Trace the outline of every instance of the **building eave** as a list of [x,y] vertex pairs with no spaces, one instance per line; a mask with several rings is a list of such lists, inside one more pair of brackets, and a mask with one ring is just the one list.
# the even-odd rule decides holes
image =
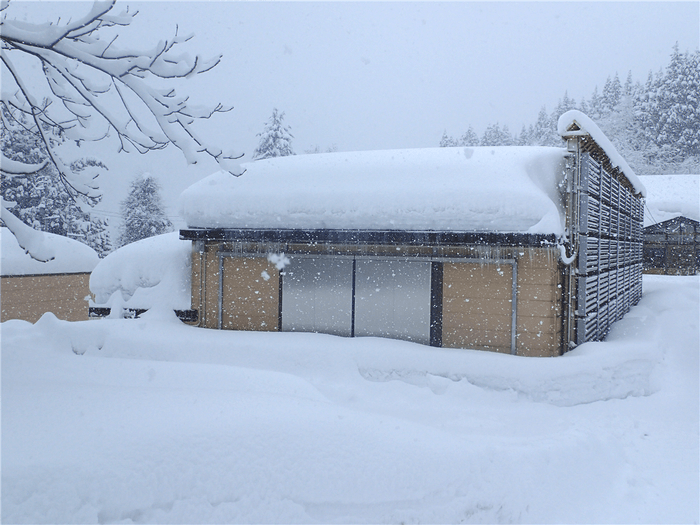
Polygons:
[[364,244],[439,246],[475,244],[479,245],[534,246],[540,247],[556,244],[556,234],[548,234],[452,231],[370,230],[344,229],[299,229],[215,228],[192,228],[180,230],[180,239],[195,241],[224,242],[321,243],[360,245]]

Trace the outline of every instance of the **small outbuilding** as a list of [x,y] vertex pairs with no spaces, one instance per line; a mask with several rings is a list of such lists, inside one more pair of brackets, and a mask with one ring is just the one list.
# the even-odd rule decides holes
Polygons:
[[564,114],[558,126],[566,147],[500,147],[444,148],[319,154],[268,159],[249,163],[240,178],[220,171],[190,187],[182,196],[184,217],[189,227],[180,231],[181,238],[193,241],[192,278],[192,308],[198,311],[200,326],[219,329],[322,332],[344,336],[381,336],[446,347],[480,349],[529,356],[556,356],[585,341],[603,339],[611,325],[641,298],[643,185],[592,121],[578,111]]
[[658,175],[641,177],[648,190],[648,194],[645,218],[644,241],[644,272],[651,274],[676,275],[694,275],[700,273],[700,175]]
[[650,274],[677,275],[693,275],[700,274],[700,222],[681,216],[646,227],[644,231],[644,272]]
[[4,225],[0,230],[0,237],[2,249],[0,267],[1,272],[0,283],[0,322],[16,318],[34,323],[46,312],[51,312],[60,319],[70,321],[88,320],[89,283],[90,273],[100,260],[97,254],[91,247],[72,239],[44,232],[33,232],[42,238],[43,246],[53,254],[53,258],[45,263],[35,260],[21,248],[13,234]]

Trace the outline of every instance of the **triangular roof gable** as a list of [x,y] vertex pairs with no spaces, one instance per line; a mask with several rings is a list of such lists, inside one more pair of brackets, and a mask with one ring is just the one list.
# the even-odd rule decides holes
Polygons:
[[696,233],[700,233],[700,222],[694,220],[683,216],[679,216],[668,220],[645,227],[643,232],[646,234],[675,232],[680,230],[681,228],[694,230]]
[[594,156],[603,157],[596,160],[603,163],[604,167],[612,173],[616,171],[621,175],[620,182],[626,181],[636,193],[646,197],[646,189],[632,169],[599,127],[587,116],[577,110],[570,110],[561,115],[558,120],[557,131],[563,139],[589,136],[593,143],[588,146],[593,146]]

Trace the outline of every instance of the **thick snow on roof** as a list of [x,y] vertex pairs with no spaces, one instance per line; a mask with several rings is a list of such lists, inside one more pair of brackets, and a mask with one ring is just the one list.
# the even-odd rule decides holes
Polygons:
[[152,237],[126,245],[111,253],[97,265],[90,277],[90,290],[95,296],[95,305],[115,307],[120,306],[137,309],[147,309],[158,307],[169,309],[189,309],[191,304],[191,242],[181,241],[177,232],[166,234]]
[[238,178],[224,172],[215,173],[188,188],[181,196],[182,213],[189,227],[210,228],[300,228],[483,231],[553,234],[563,233],[563,210],[561,206],[558,185],[563,176],[564,148],[526,147],[463,147],[332,153],[272,158],[244,164],[247,171]]
[[644,227],[681,216],[700,221],[700,175],[687,174],[689,175],[649,175],[640,177],[647,189],[646,206],[644,221]]
[[97,253],[90,247],[80,242],[70,238],[44,232],[36,232],[43,237],[43,244],[50,250],[54,258],[47,262],[41,262],[34,259],[20,247],[15,237],[6,227],[0,228],[1,250],[0,271],[3,276],[11,276],[45,274],[76,273],[91,272],[100,260]]
[[[588,116],[577,110],[570,110],[561,115],[558,121],[558,134],[563,137],[574,136],[584,134],[590,135],[593,140],[600,146],[609,158],[612,165],[617,168],[626,176],[637,192],[642,194],[642,196],[646,196],[646,190],[644,186],[632,169],[601,130]],[[580,131],[567,131],[572,124],[576,124]]]

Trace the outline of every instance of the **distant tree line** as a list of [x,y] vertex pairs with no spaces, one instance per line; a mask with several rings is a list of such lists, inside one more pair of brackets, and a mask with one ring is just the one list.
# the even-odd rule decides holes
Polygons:
[[563,143],[557,133],[557,122],[562,113],[576,108],[594,120],[635,171],[640,174],[699,173],[700,167],[700,51],[681,53],[676,43],[667,66],[656,73],[650,72],[645,83],[634,82],[630,71],[623,85],[617,74],[612,78],[608,77],[600,94],[597,86],[588,100],[584,98],[578,103],[566,93],[550,114],[543,105],[535,123],[523,127],[519,134],[512,134],[506,125],[501,127],[498,123],[488,126],[480,138],[470,126],[461,137],[455,138],[444,132],[439,146],[500,146],[523,145],[559,146]]

